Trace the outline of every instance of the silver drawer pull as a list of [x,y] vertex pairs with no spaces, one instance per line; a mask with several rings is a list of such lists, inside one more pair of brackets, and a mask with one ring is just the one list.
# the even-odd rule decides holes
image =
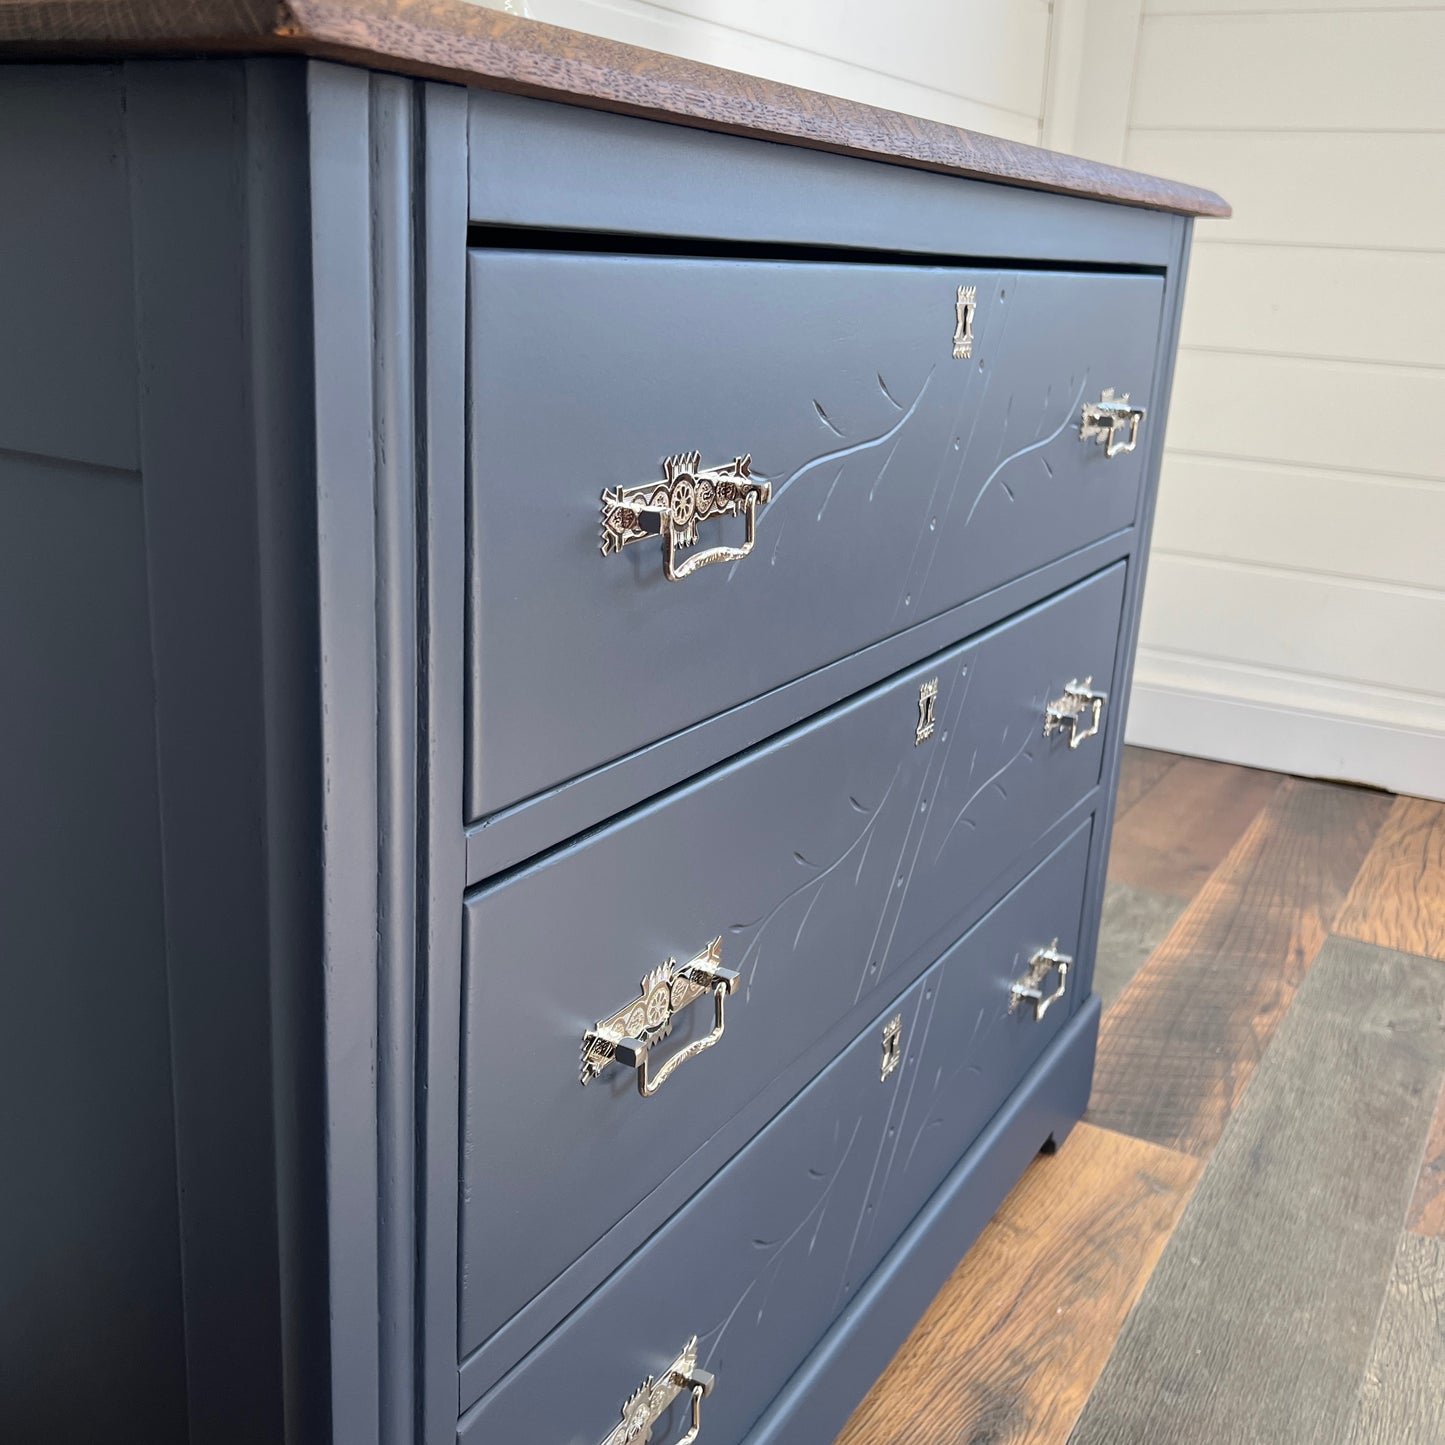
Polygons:
[[[1107,701],[1107,694],[1092,689],[1092,677],[1087,677],[1082,681],[1074,680],[1067,684],[1063,695],[1047,704],[1044,731],[1046,737],[1068,725],[1070,730],[1069,746],[1072,750],[1099,732],[1103,709]],[[1091,717],[1087,727],[1080,728],[1080,719],[1087,714]]]
[[[1141,425],[1146,416],[1146,409],[1130,405],[1128,392],[1116,398],[1112,388],[1103,390],[1100,401],[1083,405],[1080,429],[1080,440],[1094,439],[1098,443],[1104,444],[1106,457],[1110,458],[1133,451],[1138,440]],[[1118,439],[1127,427],[1127,441]]]
[[698,1338],[693,1337],[670,1367],[659,1378],[648,1377],[622,1407],[622,1418],[600,1445],[649,1445],[653,1427],[677,1397],[685,1391],[691,1395],[691,1422],[689,1431],[676,1441],[674,1445],[691,1445],[699,1436],[701,1402],[712,1390],[716,1379],[711,1373],[696,1367]]
[[[643,979],[640,997],[583,1033],[579,1081],[585,1086],[613,1061],[636,1069],[639,1092],[644,1098],[652,1096],[680,1065],[716,1044],[723,1037],[725,997],[736,990],[740,973],[721,966],[722,937],[717,938],[685,965],[670,959]],[[670,1033],[676,1015],[691,1004],[709,993],[714,1001],[714,1026],[710,1033],[677,1051],[650,1077],[649,1052]]]
[[[1009,1012],[1014,1012],[1022,1003],[1032,1003],[1035,1021],[1041,1021],[1054,1003],[1064,996],[1069,970],[1074,961],[1073,957],[1059,951],[1056,937],[1050,945],[1035,952],[1030,961],[1029,970],[1025,978],[1012,984]],[[1058,976],[1057,986],[1052,993],[1044,995],[1042,982],[1055,970]]]
[[[746,558],[755,544],[757,508],[771,501],[771,483],[752,479],[750,455],[738,457],[725,467],[702,469],[700,452],[672,456],[662,461],[663,480],[602,491],[600,551],[604,557],[617,553],[627,545],[661,535],[663,546],[665,576],[671,581],[680,581],[707,564]],[[679,555],[698,543],[698,522],[725,516],[743,516],[746,530],[743,545],[708,547],[679,560]]]

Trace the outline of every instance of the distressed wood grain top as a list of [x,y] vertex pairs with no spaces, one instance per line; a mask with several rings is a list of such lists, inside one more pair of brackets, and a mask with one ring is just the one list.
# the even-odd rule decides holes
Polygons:
[[492,11],[463,0],[0,0],[0,58],[24,59],[213,53],[297,53],[954,174],[1195,216],[1228,217],[1231,209],[1220,197],[1206,190],[1118,168]]

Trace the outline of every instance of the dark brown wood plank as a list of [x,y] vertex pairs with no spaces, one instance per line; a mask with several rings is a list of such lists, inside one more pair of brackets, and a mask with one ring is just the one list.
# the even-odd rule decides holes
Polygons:
[[1445,1241],[1406,1234],[1401,1239],[1348,1441],[1350,1445],[1391,1445],[1395,1442],[1437,1442],[1445,1439]]
[[1103,1020],[1090,1118],[1094,1123],[1205,1157],[1219,1140],[1276,1028],[1317,953],[1389,808],[1389,799],[1362,790],[1292,779],[1286,780]]
[[1181,760],[1179,755],[1161,751],[1126,745],[1123,750],[1116,806],[1116,818],[1121,818]]
[[1186,902],[1173,895],[1109,881],[1106,886],[1093,979],[1093,991],[1099,995],[1106,1009],[1122,994],[1154,951],[1170,933],[1187,906]]
[[[1192,1200],[1131,1316],[1072,1436],[1073,1445],[1131,1445],[1156,1440],[1181,1445],[1318,1445],[1346,1438],[1421,1149],[1445,1068],[1445,967],[1417,957],[1332,937],[1312,968],[1196,1189]],[[1406,1433],[1373,1438],[1392,1445],[1439,1436]]]
[[940,171],[1190,215],[1226,217],[1231,208],[1210,191],[762,79],[497,12],[460,0],[166,0],[6,0],[0,7],[0,57],[29,58],[190,52],[294,52]]
[[1336,922],[1335,930],[1344,936],[1445,961],[1445,804],[1400,796],[1395,802]]
[[1203,759],[1181,758],[1129,811],[1118,816],[1113,833],[1108,871],[1111,880],[1191,899],[1281,785],[1280,775]]
[[1407,1218],[1407,1227],[1415,1233],[1445,1239],[1445,1092],[1442,1092],[1435,1113]]
[[1081,1124],[1058,1155],[1035,1161],[847,1425],[837,1445],[956,1445],[965,1442],[1061,1442],[1080,1412],[1123,1321],[1143,1287],[1194,1186],[1200,1167],[1198,1160]]

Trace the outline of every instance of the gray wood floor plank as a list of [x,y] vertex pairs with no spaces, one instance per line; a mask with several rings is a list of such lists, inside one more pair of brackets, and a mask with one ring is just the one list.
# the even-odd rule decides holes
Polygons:
[[1072,1445],[1128,1445],[1167,1440],[1173,1445],[1324,1445],[1346,1439],[1445,1063],[1445,967],[1421,958],[1335,938],[1325,944],[1266,1053],[1151,1281],[1129,1319],[1071,1440]]
[[1273,798],[1213,873],[1178,922],[1103,1017],[1088,1118],[1090,1122],[1205,1158],[1213,1153],[1309,970],[1390,806],[1381,795],[1325,783],[1284,779]]
[[1186,901],[1174,895],[1122,883],[1111,882],[1106,887],[1094,973],[1094,988],[1106,1008],[1122,992],[1157,946],[1169,932],[1187,907]]
[[1401,1238],[1370,1359],[1361,1388],[1348,1445],[1431,1445],[1445,1439],[1445,1241],[1406,1233]]

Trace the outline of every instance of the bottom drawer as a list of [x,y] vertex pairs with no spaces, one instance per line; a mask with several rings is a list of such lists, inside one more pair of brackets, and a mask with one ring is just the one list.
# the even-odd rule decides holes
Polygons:
[[[727,1445],[741,1438],[1062,1026],[1076,1004],[1076,973],[1053,967],[1036,982],[1037,999],[1015,996],[1014,986],[1045,970],[1030,961],[1052,945],[1064,956],[1077,953],[1091,825],[1086,822],[898,999],[692,1201],[463,1419],[462,1445],[504,1440],[544,1440],[561,1445],[615,1445],[642,1437],[621,1422],[646,1404],[636,1393],[646,1377],[663,1377],[695,1335],[698,1367],[716,1375],[716,1387],[701,1407],[709,1445]],[[675,1398],[653,1432],[654,1445],[667,1445],[688,1430],[689,1396]],[[889,1024],[900,1023],[897,1065],[889,1069]]]

